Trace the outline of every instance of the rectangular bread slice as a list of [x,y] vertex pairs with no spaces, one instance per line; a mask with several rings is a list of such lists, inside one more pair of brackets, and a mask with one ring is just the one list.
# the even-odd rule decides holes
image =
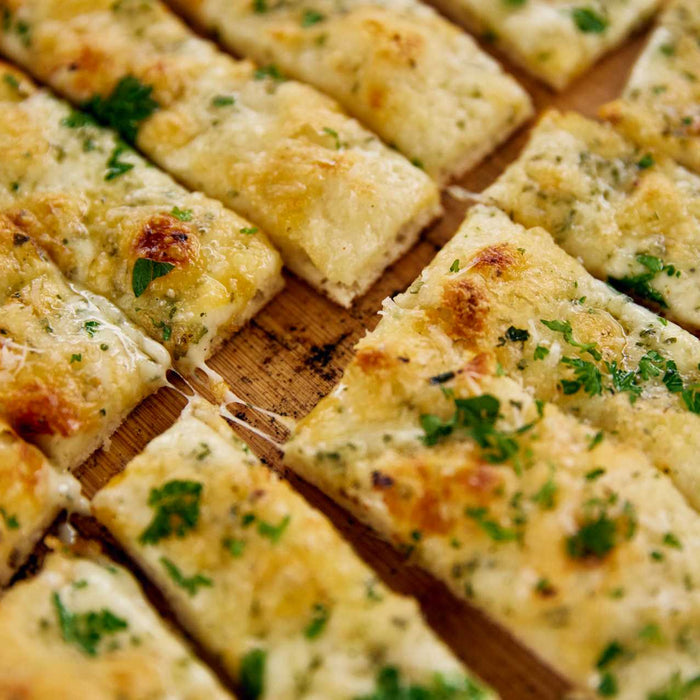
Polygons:
[[604,54],[618,46],[636,29],[643,25],[663,2],[661,0],[435,0],[435,4],[447,14],[462,22],[504,51],[508,56],[534,76],[557,90],[563,90],[579,75],[585,72]]
[[339,101],[347,111],[443,183],[474,166],[524,122],[533,113],[528,94],[465,34],[424,4],[413,0],[395,0],[379,3],[362,0],[291,2],[236,0],[173,0],[172,4],[194,22],[214,33],[227,47],[260,63],[274,63],[286,74],[317,87]]
[[637,147],[619,135],[608,125],[600,124],[573,113],[547,112],[531,134],[530,141],[518,159],[483,193],[486,200],[494,202],[517,222],[527,227],[542,226],[571,255],[581,260],[590,273],[604,280],[694,332],[700,331],[700,271],[697,253],[700,248],[700,178],[668,158]]
[[[411,246],[420,231],[441,211],[437,187],[427,176],[342,112],[335,102],[307,86],[284,79],[276,65],[257,68],[248,61],[236,61],[192,33],[158,1],[133,0],[85,2],[24,0],[11,3],[8,22],[0,30],[0,50],[78,104],[84,104],[186,185],[218,199],[262,228],[279,248],[287,267],[345,307],[375,281],[385,267]],[[16,31],[17,23],[30,28],[23,39]]]
[[0,215],[0,415],[24,438],[38,445],[58,468],[73,469],[101,445],[140,401],[163,385],[170,360],[166,350],[131,324],[125,316],[107,300],[67,282],[53,264],[47,260],[31,238],[4,215]]
[[80,485],[71,475],[58,473],[38,449],[22,440],[4,420],[0,419],[0,585],[5,585],[24,562],[51,523],[64,507],[77,507],[81,502]]
[[275,700],[330,698],[337,700],[386,697],[490,698],[494,696],[466,674],[460,663],[424,624],[414,601],[389,592],[359,559],[328,522],[251,454],[209,404],[195,401],[169,430],[157,438],[94,498],[93,513],[108,528],[168,598],[181,621],[195,638],[219,658],[241,689],[241,697]]
[[[386,303],[380,324],[358,344],[357,353],[337,388],[300,423],[286,448],[285,463],[346,507],[446,583],[454,593],[486,611],[554,667],[587,690],[627,700],[665,697],[672,687],[690,686],[700,667],[700,516],[663,470],[682,468],[668,442],[697,462],[698,446],[681,444],[699,434],[696,415],[684,423],[687,412],[667,397],[663,383],[643,388],[660,399],[641,397],[631,406],[627,395],[613,394],[605,377],[605,396],[591,397],[581,389],[568,403],[558,394],[562,375],[573,384],[562,355],[584,363],[595,351],[626,372],[644,350],[635,343],[660,343],[667,353],[697,342],[676,329],[678,345],[664,345],[672,330],[591,278],[542,231],[525,231],[496,210],[477,206],[458,233],[406,294]],[[550,332],[539,318],[571,323],[574,332]],[[624,327],[636,316],[650,336],[625,335]],[[653,456],[650,440],[660,432],[669,435]],[[630,429],[625,422],[627,411],[636,419]],[[620,356],[626,343],[629,359]]]
[[203,362],[223,340],[245,323],[282,285],[281,260],[263,232],[214,200],[190,192],[121,143],[115,134],[34,85],[19,72],[0,62],[0,147],[4,155],[0,176],[0,211],[40,244],[67,277],[110,299],[147,333],[165,345],[180,368],[189,369]]
[[634,68],[621,97],[601,108],[601,115],[612,122],[621,132],[644,146],[665,153],[691,169],[700,172],[700,10],[699,0],[673,0],[662,16],[660,24],[655,30]]
[[233,697],[224,690],[212,674],[152,610],[136,582],[126,570],[106,560],[80,557],[65,553],[53,553],[46,559],[43,569],[36,577],[18,583],[0,598],[0,631],[4,644],[0,659],[0,697],[40,700],[97,700],[163,698],[182,700],[222,700]]

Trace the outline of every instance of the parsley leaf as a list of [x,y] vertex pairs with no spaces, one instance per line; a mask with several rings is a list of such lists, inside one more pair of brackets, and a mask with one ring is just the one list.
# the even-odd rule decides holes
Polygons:
[[640,254],[635,257],[642,266],[646,268],[646,272],[619,278],[610,277],[609,281],[625,293],[629,293],[643,299],[647,299],[654,302],[663,308],[667,308],[666,300],[658,290],[651,286],[650,282],[656,278],[658,274],[665,271],[670,276],[680,274],[673,265],[668,265],[655,256]]
[[89,320],[84,323],[84,328],[89,337],[94,337],[98,330],[101,325],[101,322],[96,320]]
[[329,613],[328,609],[325,605],[318,603],[313,605],[312,620],[307,626],[304,631],[304,636],[308,639],[313,639],[319,636],[323,631],[329,618]]
[[264,680],[267,654],[265,650],[261,649],[253,649],[246,654],[242,659],[239,674],[240,694],[241,700],[256,700],[263,694],[264,688]]
[[675,362],[669,359],[666,363],[666,369],[662,380],[668,391],[672,393],[681,393],[683,390],[683,381]]
[[487,518],[488,510],[483,507],[467,507],[465,511],[465,515],[475,520],[484,531],[496,542],[506,542],[518,539],[518,534],[515,530],[503,527],[497,522]]
[[625,371],[619,368],[616,360],[611,363],[605,363],[611,378],[615,391],[620,392],[628,392],[630,403],[634,403],[641,394],[643,390],[637,383],[637,371]]
[[19,529],[20,525],[19,521],[16,515],[9,515],[4,507],[0,507],[0,516],[1,516],[6,528],[9,530],[14,530]]
[[679,672],[674,672],[665,687],[659,689],[649,694],[648,700],[683,700],[689,697],[694,689],[700,688],[700,675],[697,675],[684,681]]
[[596,343],[581,343],[575,340],[573,336],[573,330],[569,321],[547,320],[541,319],[541,323],[553,331],[562,333],[566,342],[572,346],[580,348],[582,352],[590,354],[595,360],[599,360],[603,357],[596,348]]
[[172,580],[180,587],[186,590],[190,596],[194,596],[200,587],[213,587],[213,581],[209,578],[200,574],[196,574],[190,577],[184,576],[179,568],[169,559],[161,556],[160,561]]
[[505,337],[509,340],[515,342],[524,342],[528,340],[530,336],[529,332],[524,329],[518,329],[511,325],[506,331]]
[[235,104],[235,99],[233,96],[221,95],[217,95],[212,98],[211,102],[212,106],[217,107],[230,106]]
[[609,21],[590,7],[581,7],[572,9],[572,15],[574,22],[579,30],[584,33],[594,33],[599,34],[604,32],[609,25]]
[[184,537],[188,531],[196,527],[199,516],[199,504],[203,486],[199,482],[183,480],[173,480],[166,483],[161,488],[153,488],[149,494],[148,505],[154,509],[155,513],[151,522],[141,534],[138,540],[143,544],[154,544],[173,534],[180,538]]
[[700,384],[695,384],[683,389],[681,395],[683,401],[688,409],[693,413],[700,414]]
[[637,165],[640,170],[644,170],[652,167],[655,163],[653,156],[651,154],[647,153],[638,161]]
[[104,636],[111,635],[128,627],[127,621],[118,617],[105,608],[98,612],[91,611],[79,614],[71,613],[63,604],[58,593],[54,591],[52,598],[62,636],[65,642],[75,645],[88,656],[96,656],[98,645]]
[[301,21],[301,26],[305,28],[309,27],[321,22],[325,19],[325,15],[313,9],[305,9]]
[[134,164],[119,160],[120,156],[124,153],[130,150],[124,143],[118,142],[115,146],[107,162],[107,171],[105,175],[105,181],[111,181],[133,169]]
[[171,211],[171,215],[183,222],[187,222],[192,220],[192,210],[188,209],[181,209],[175,205]]
[[273,64],[259,67],[254,71],[254,80],[262,80],[269,78],[277,82],[281,82],[286,80],[285,76],[277,66]]
[[602,394],[602,377],[599,369],[592,363],[579,358],[563,357],[561,363],[569,366],[573,369],[575,379],[571,380],[563,379],[559,382],[565,395],[569,395],[577,393],[581,388],[592,396]]
[[134,144],[141,122],[150,117],[159,106],[157,102],[151,97],[153,86],[145,85],[136,77],[132,75],[127,75],[120,80],[110,94],[106,97],[95,95],[82,106],[94,114],[99,121],[117,130],[127,142]]
[[262,536],[268,538],[273,543],[277,543],[281,538],[290,523],[291,517],[290,515],[286,515],[277,526],[264,521],[258,521],[258,533]]
[[646,381],[653,377],[659,376],[666,362],[664,358],[657,352],[653,350],[649,350],[639,361],[638,372],[641,378]]
[[568,555],[576,559],[591,557],[602,558],[615,547],[617,529],[615,521],[611,519],[604,512],[591,519],[587,519],[576,534],[568,537],[566,543]]
[[71,112],[68,116],[61,119],[61,125],[70,128],[79,128],[96,124],[95,119],[90,115],[84,112],[72,109]]
[[132,276],[132,289],[135,297],[141,296],[146,290],[152,281],[168,274],[175,266],[171,263],[163,262],[159,262],[146,258],[139,258],[134,265]]
[[533,354],[534,360],[541,360],[548,356],[550,352],[548,348],[544,346],[538,345],[535,349]]

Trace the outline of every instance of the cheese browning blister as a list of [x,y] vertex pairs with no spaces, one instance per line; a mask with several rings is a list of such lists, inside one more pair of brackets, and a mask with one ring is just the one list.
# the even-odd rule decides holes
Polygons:
[[[101,0],[89,4],[79,1],[2,0],[8,19],[0,28],[0,50],[78,104],[84,105],[188,186],[220,200],[264,230],[280,250],[288,268],[346,307],[375,281],[384,268],[412,245],[421,229],[441,211],[437,188],[428,176],[344,114],[335,102],[301,83],[286,80],[276,65],[256,67],[248,61],[236,61],[196,36],[156,0]],[[26,33],[16,31],[17,26],[28,28]]]
[[228,335],[242,326],[282,285],[281,260],[263,232],[216,201],[189,192],[163,172],[151,166],[110,131],[99,126],[86,114],[74,111],[46,91],[38,91],[24,75],[0,63],[0,146],[5,155],[0,172],[0,210],[28,235],[40,243],[67,277],[114,302],[149,335],[165,345],[179,366],[188,370],[202,363]]
[[459,231],[405,295],[386,303],[379,326],[358,344],[357,353],[337,388],[299,424],[285,451],[286,463],[401,548],[450,586],[453,592],[485,610],[557,669],[583,687],[627,700],[656,697],[686,684],[690,693],[697,683],[700,614],[698,421],[696,397],[698,341],[594,280],[543,231],[522,229],[493,207],[476,206]]
[[209,669],[205,667],[152,610],[135,581],[127,571],[102,558],[85,558],[66,553],[54,553],[49,555],[40,573],[35,577],[18,583],[0,598],[0,631],[5,645],[0,656],[0,696],[7,698],[27,697],[36,700],[95,700],[169,698],[180,700],[229,700],[233,697],[222,688]]
[[38,449],[23,441],[4,420],[0,419],[0,585],[6,584],[17,569],[23,564],[37,542],[54,519],[64,507],[81,507],[80,485],[71,475],[58,473]]
[[444,645],[426,628],[414,601],[392,594],[343,542],[328,521],[261,464],[235,436],[211,406],[198,402],[191,404],[176,424],[146,447],[94,500],[94,512],[167,596],[181,621],[201,643],[219,658],[240,687],[242,697],[289,700],[293,698],[355,700],[382,697],[443,697],[477,700],[494,696],[469,676]]
[[273,63],[287,74],[315,86],[337,99],[349,112],[442,183],[472,167],[506,138],[533,113],[527,93],[466,35],[427,6],[413,0],[391,0],[384,2],[356,0],[300,2],[203,0],[176,0],[173,4],[192,20],[214,32],[228,47],[263,64]]
[[163,385],[170,360],[165,349],[133,326],[119,310],[106,300],[67,282],[26,233],[0,214],[0,415],[24,438],[38,445],[58,468],[73,469],[105,442],[126,416],[143,398]]
[[483,194],[525,227],[544,227],[569,254],[580,259],[588,271],[692,330],[700,330],[700,270],[697,263],[697,252],[700,248],[700,178],[666,157],[635,146],[609,127],[573,113],[548,112],[532,132],[529,143],[517,161]]
[[660,5],[662,0],[591,0],[587,2],[575,0],[438,0],[437,4],[449,15],[458,19],[496,45],[530,73],[558,90],[565,88],[573,79],[591,67],[598,58],[624,41],[631,32],[643,25]]
[[660,24],[652,34],[648,43],[637,62],[621,97],[600,109],[602,116],[611,121],[617,129],[642,145],[666,154],[693,170],[700,172],[700,73],[700,3],[696,0],[673,0],[662,16]]

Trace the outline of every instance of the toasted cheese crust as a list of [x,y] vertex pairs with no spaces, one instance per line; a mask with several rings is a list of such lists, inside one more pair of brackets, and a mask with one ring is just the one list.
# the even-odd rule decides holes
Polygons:
[[[93,503],[94,512],[157,583],[192,634],[221,659],[242,690],[242,696],[275,700],[373,697],[390,678],[397,678],[398,688],[431,693],[453,689],[449,697],[484,698],[493,696],[465,675],[461,665],[424,625],[414,602],[388,591],[340,538],[328,521],[257,460],[209,405],[199,402],[190,406],[174,426],[155,440],[97,495]],[[181,507],[165,526],[156,505],[169,493],[173,503],[177,484]]]
[[585,2],[574,0],[528,0],[511,2],[507,0],[438,0],[437,4],[448,14],[465,23],[494,43],[531,74],[558,90],[565,88],[572,80],[592,66],[599,57],[619,44],[633,31],[643,24],[661,4],[661,0],[592,0]]
[[[280,71],[233,60],[191,32],[155,0],[103,0],[87,5],[80,1],[2,0],[13,19],[0,34],[0,46],[4,52],[78,104],[90,100],[95,112],[134,139],[142,150],[187,185],[216,197],[269,233],[289,268],[342,304],[349,305],[353,297],[365,291],[387,265],[412,244],[421,229],[440,211],[437,189],[427,176],[343,113],[335,102],[306,86],[281,79]],[[31,41],[24,41],[13,28],[19,22],[30,27]]]
[[337,99],[349,112],[417,163],[441,183],[466,171],[511,134],[533,112],[529,98],[513,79],[503,74],[497,63],[478,48],[475,42],[428,7],[413,0],[392,0],[376,3],[360,0],[252,3],[248,0],[177,0],[173,4],[192,20],[216,33],[228,47],[261,63],[275,63],[287,74],[315,86]]
[[700,276],[696,252],[700,247],[700,178],[667,158],[636,147],[609,127],[572,113],[548,112],[533,131],[529,143],[517,161],[483,195],[510,214],[515,221],[527,227],[542,226],[571,255],[580,259],[590,273],[612,284],[693,331],[700,331]]
[[[164,344],[181,367],[188,369],[204,361],[222,340],[237,329],[281,287],[281,260],[263,233],[216,201],[189,192],[120,143],[113,134],[44,91],[38,91],[24,76],[0,63],[5,94],[0,95],[0,146],[6,155],[0,168],[0,210],[45,248],[65,275],[111,300],[147,333]],[[166,266],[167,273],[137,288],[139,265],[146,263],[147,273],[154,264]]]
[[698,81],[700,74],[700,3],[695,0],[673,0],[666,11],[637,62],[621,97],[601,109],[602,116],[612,122],[616,128],[638,143],[669,155],[679,162],[696,171],[700,171],[700,85]]
[[23,441],[4,420],[0,419],[0,585],[6,584],[14,573],[24,562],[53,520],[64,507],[76,507],[81,503],[80,484],[70,475],[57,472],[39,450]]
[[143,398],[163,385],[170,362],[166,350],[134,327],[118,309],[104,299],[67,282],[24,232],[4,215],[0,217],[0,414],[22,437],[38,445],[60,469],[72,469],[103,443],[124,418]]
[[0,657],[0,697],[38,700],[94,700],[172,698],[187,700],[221,700],[232,697],[220,686],[211,673],[164,624],[150,607],[135,581],[126,570],[110,563],[55,553],[48,556],[42,571],[34,578],[17,584],[0,600],[0,631],[6,644]]
[[[575,342],[590,340],[584,329],[597,330],[598,350],[612,362],[631,304],[592,280],[542,232],[522,230],[493,208],[477,207],[457,234],[406,294],[386,304],[380,325],[358,344],[356,355],[338,387],[301,422],[285,450],[286,463],[344,505],[449,585],[455,595],[468,599],[505,625],[544,659],[583,687],[628,700],[638,700],[695,677],[700,659],[695,641],[687,645],[681,638],[698,640],[700,516],[651,458],[650,442],[620,426],[618,396],[600,397],[608,433],[577,417],[577,410],[594,420],[581,398],[575,407],[555,395],[561,354],[577,355],[577,348],[538,329],[540,317],[570,320]],[[566,276],[570,291],[588,295],[589,302],[579,307],[556,286]],[[636,417],[651,410],[650,399],[642,395],[634,405]],[[548,348],[550,361],[531,361],[535,344]],[[653,417],[659,420],[678,409],[668,406]],[[631,352],[638,337],[628,338],[627,350]]]

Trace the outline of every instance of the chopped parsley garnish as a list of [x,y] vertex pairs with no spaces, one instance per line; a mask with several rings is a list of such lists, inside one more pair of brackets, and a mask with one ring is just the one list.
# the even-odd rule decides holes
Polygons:
[[663,544],[669,547],[674,548],[679,550],[683,549],[682,544],[678,537],[672,532],[667,532],[663,538]]
[[586,361],[579,358],[563,357],[561,363],[571,367],[574,372],[574,379],[563,379],[559,382],[565,395],[569,395],[577,393],[581,388],[592,396],[602,394],[602,376],[599,369],[591,362]]
[[231,106],[235,104],[235,99],[233,96],[221,95],[217,95],[212,98],[211,102],[212,106],[216,107],[220,107]]
[[273,64],[259,67],[254,71],[254,80],[263,80],[269,78],[275,81],[280,82],[286,80],[286,78],[277,66]]
[[541,360],[548,356],[550,352],[548,348],[544,346],[538,345],[535,349],[533,354],[534,360]]
[[168,274],[175,266],[171,263],[163,262],[159,262],[146,258],[139,258],[134,265],[132,276],[132,289],[135,297],[140,297],[146,290],[152,281]]
[[72,109],[70,115],[61,119],[61,125],[70,128],[79,128],[96,124],[95,119],[90,115],[84,112]]
[[671,264],[667,264],[657,257],[645,254],[638,254],[635,259],[647,270],[638,274],[626,276],[622,278],[609,278],[609,282],[615,285],[623,292],[632,294],[642,299],[647,299],[654,302],[663,308],[667,308],[668,304],[662,294],[650,284],[660,273],[666,272],[667,276],[680,276],[680,272]]
[[321,22],[325,19],[325,15],[313,9],[305,9],[302,16],[301,22],[301,26],[306,28],[314,25]]
[[286,515],[277,526],[262,520],[258,522],[258,533],[262,536],[267,538],[273,543],[277,543],[281,538],[290,523],[291,517],[290,515]]
[[134,168],[134,164],[119,160],[120,156],[124,153],[130,150],[126,144],[118,142],[115,146],[107,162],[107,171],[105,175],[105,180],[109,181],[113,180]]
[[335,143],[335,149],[339,150],[345,145],[341,141],[339,135],[337,131],[329,127],[323,127],[323,132],[333,138]]
[[598,445],[602,442],[604,438],[604,434],[602,431],[598,431],[593,437],[590,441],[588,446],[588,450],[591,451]]
[[129,627],[127,621],[118,617],[105,608],[98,612],[91,611],[78,614],[71,613],[63,604],[58,593],[54,592],[52,596],[54,606],[58,619],[60,629],[64,641],[77,647],[88,656],[96,656],[98,645],[104,636],[114,634]]
[[645,381],[660,375],[666,363],[665,359],[657,352],[653,350],[650,350],[640,359],[638,369],[639,376]]
[[638,161],[637,165],[640,170],[644,170],[652,167],[655,163],[653,156],[650,154],[646,154]]
[[530,336],[528,330],[515,328],[514,326],[510,326],[506,331],[505,337],[509,340],[515,342],[524,342],[528,340]]
[[319,636],[323,631],[327,623],[330,614],[327,607],[317,602],[313,607],[311,621],[304,630],[304,636],[308,639],[313,639]]
[[552,477],[550,476],[540,489],[533,495],[532,500],[538,504],[542,509],[547,510],[552,509],[555,504],[555,498],[557,490],[557,486]]
[[459,259],[455,259],[452,263],[449,269],[450,272],[455,273],[456,273],[460,271],[460,263]]
[[573,336],[573,330],[569,321],[549,320],[541,319],[541,323],[551,330],[556,332],[560,332],[564,336],[564,340],[571,346],[579,348],[584,353],[589,353],[595,360],[599,360],[603,357],[596,348],[596,343],[581,343],[575,340]]
[[161,487],[151,489],[148,500],[148,504],[155,512],[153,519],[146,529],[140,534],[139,541],[143,544],[154,544],[172,535],[181,538],[197,526],[199,515],[199,506],[202,490],[202,484],[194,481],[180,480],[173,480],[166,483]]
[[19,521],[16,515],[9,515],[4,507],[0,507],[0,516],[1,516],[6,528],[9,530],[14,530],[19,529],[20,525]]
[[82,356],[81,352],[76,354],[72,354],[70,360],[70,364],[72,364],[78,362],[78,363],[82,361]]
[[129,75],[120,79],[111,93],[106,97],[95,95],[82,106],[92,113],[101,122],[115,129],[129,144],[135,142],[139,126],[146,119],[152,115],[159,105],[152,97],[152,86],[145,85],[135,76]]
[[242,233],[246,235],[252,235],[258,232],[259,229],[256,227],[245,227],[240,229],[240,233]]
[[232,538],[226,538],[221,541],[223,546],[233,557],[238,558],[242,556],[245,548],[246,542],[243,540]]
[[572,15],[574,23],[579,30],[584,33],[594,33],[599,34],[604,32],[608,28],[609,21],[590,7],[580,7],[572,9]]
[[435,674],[430,685],[409,684],[402,681],[400,670],[393,666],[384,666],[377,674],[375,691],[370,694],[357,697],[353,700],[484,700],[487,696],[486,691],[468,678],[463,676],[452,678],[448,678],[439,673]]
[[96,320],[89,320],[84,323],[84,328],[89,337],[94,337],[101,325],[101,322]]
[[[595,481],[606,473],[605,469],[601,467],[597,467],[589,471],[585,474],[585,479],[588,481]],[[602,435],[602,433],[598,433],[598,435]]]
[[13,74],[9,73],[3,73],[3,80],[6,84],[15,89],[19,88],[19,82],[17,78]]
[[683,381],[678,371],[676,363],[669,359],[666,363],[665,373],[662,380],[667,389],[671,393],[681,393],[683,390]]
[[679,672],[674,672],[668,682],[664,687],[650,693],[647,700],[683,700],[691,696],[692,691],[700,687],[700,675],[697,675],[684,681]]
[[200,587],[213,587],[213,581],[209,578],[200,574],[196,574],[189,577],[185,576],[177,566],[169,559],[161,556],[160,561],[170,577],[178,586],[186,590],[190,596],[194,596]]
[[616,659],[624,654],[624,647],[616,641],[611,641],[601,653],[596,662],[596,667],[601,670],[609,666]]
[[681,395],[682,399],[689,411],[700,415],[700,384],[694,384],[682,390]]
[[600,682],[597,689],[599,695],[603,697],[612,697],[618,694],[618,682],[614,675],[608,671],[607,671],[602,674]]
[[171,211],[171,215],[183,222],[187,222],[192,220],[193,214],[191,210],[187,209],[181,209],[175,205]]
[[268,6],[266,0],[253,0],[252,5],[253,11],[258,14],[265,14],[268,10]]
[[605,364],[613,384],[613,387],[616,392],[628,392],[630,403],[634,403],[641,394],[643,390],[637,383],[637,377],[638,375],[636,371],[626,371],[619,368],[616,360],[611,363],[606,362]]
[[[434,414],[422,414],[419,419],[424,432],[423,441],[428,447],[434,445],[442,439],[456,432],[462,433],[476,441],[484,451],[484,458],[488,461],[494,463],[504,462],[517,453],[519,448],[513,434],[498,430],[495,425],[499,415],[500,401],[490,394],[463,399],[454,398],[455,411],[451,418],[444,420]],[[523,432],[532,426],[526,425],[515,433]]]
[[497,542],[505,542],[517,540],[519,536],[517,531],[513,529],[504,527],[497,522],[488,518],[488,509],[484,507],[467,507],[465,510],[465,515],[475,520],[491,539]]
[[609,517],[605,504],[595,499],[586,505],[586,515],[577,533],[566,538],[566,551],[572,559],[596,558],[602,559],[614,548],[620,538],[629,540],[635,535],[637,525],[633,505],[626,503],[622,514],[615,518]]
[[239,674],[240,696],[242,700],[256,700],[263,694],[264,688],[264,680],[267,654],[265,650],[259,649],[254,649],[246,653],[242,659]]

